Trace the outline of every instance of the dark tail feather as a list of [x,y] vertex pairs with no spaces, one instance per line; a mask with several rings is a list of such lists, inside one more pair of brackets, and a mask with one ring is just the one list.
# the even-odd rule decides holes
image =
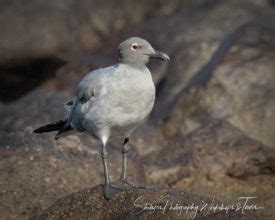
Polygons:
[[[61,121],[50,124],[48,124],[39,128],[36,129],[32,132],[37,133],[41,133],[55,131],[59,131],[66,130],[68,129],[66,125],[67,119],[65,120],[61,120]],[[68,127],[70,127],[69,125]]]

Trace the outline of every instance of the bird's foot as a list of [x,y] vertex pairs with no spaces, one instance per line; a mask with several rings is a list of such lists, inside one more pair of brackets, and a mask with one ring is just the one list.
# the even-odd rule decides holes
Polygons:
[[148,184],[142,183],[144,184],[135,184],[129,183],[132,188],[137,189],[142,189],[151,190],[155,190],[158,188],[156,186]]
[[130,183],[125,180],[121,179],[117,180],[119,181],[112,182],[108,184],[104,184],[104,197],[109,200],[109,199],[113,198],[116,194],[124,190],[133,189],[140,189],[153,190],[157,190],[157,187],[149,184],[134,184]]
[[121,191],[121,190],[112,186],[110,182],[109,184],[103,184],[103,194],[105,198],[105,199],[109,200],[115,196],[115,195]]
[[115,189],[125,190],[130,189],[132,188],[131,184],[127,182],[127,181],[123,179],[119,179],[119,180],[112,183],[112,187],[117,188]]
[[104,188],[104,197],[109,200],[109,199],[113,198],[116,194],[124,190],[130,189],[133,188],[128,182],[123,180],[119,180],[119,181],[108,183],[110,184],[103,184]]
[[119,189],[119,190],[136,189],[142,189],[153,190],[157,189],[157,187],[149,184],[133,184],[128,182],[124,179],[119,179],[118,181],[114,182],[111,184],[113,188]]

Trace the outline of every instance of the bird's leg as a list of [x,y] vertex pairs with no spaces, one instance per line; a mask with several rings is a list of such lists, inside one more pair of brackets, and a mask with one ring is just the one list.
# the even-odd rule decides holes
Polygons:
[[[124,185],[125,184],[119,184],[120,187],[117,187],[115,186],[111,183],[110,182],[108,168],[107,159],[108,153],[106,147],[106,142],[108,141],[104,140],[102,146],[102,150],[101,154],[103,163],[104,173],[104,196],[106,199],[110,199],[115,196],[118,192],[124,189],[126,189]],[[126,165],[126,160],[125,163]]]
[[114,196],[116,192],[112,191],[110,188],[110,184],[108,168],[107,159],[108,153],[106,147],[106,142],[108,141],[103,141],[102,148],[101,157],[102,157],[104,172],[104,194],[105,198],[109,199],[113,197]]
[[129,149],[130,148],[128,142],[129,142],[129,138],[125,138],[124,141],[122,149],[122,156],[123,154],[122,162],[122,166],[121,175],[119,180],[111,184],[111,187],[122,190],[129,189],[134,189],[132,188],[141,189],[155,189],[155,187],[147,184],[134,184],[127,182],[126,178],[127,170],[127,157]]
[[101,154],[103,163],[104,171],[104,176],[105,180],[104,184],[107,185],[109,185],[109,175],[108,168],[107,159],[108,153],[106,149],[106,144],[103,144],[102,149],[102,150]]
[[137,189],[153,189],[155,188],[151,186],[146,184],[133,184],[129,183],[126,181],[127,161],[127,156],[129,149],[129,144],[128,146],[129,138],[125,138],[124,141],[122,151],[123,158],[122,159],[122,165],[121,176],[119,180],[115,182],[110,183],[108,169],[107,160],[107,156],[108,154],[106,148],[106,142],[103,142],[102,149],[102,156],[104,171],[105,182],[104,183],[104,194],[105,198],[109,199],[116,195],[119,191],[123,190],[136,188]]
[[126,181],[127,165],[127,157],[129,149],[129,144],[128,146],[129,139],[128,137],[124,139],[124,141],[122,149],[122,157],[123,155],[122,162],[122,167],[120,180],[123,181],[127,182]]
[[126,181],[127,165],[127,156],[129,149],[129,144],[128,146],[129,139],[128,137],[124,139],[124,141],[122,149],[122,162],[121,171],[121,175],[118,181],[111,183],[111,187],[115,189],[120,190],[130,189],[131,187],[131,185]]

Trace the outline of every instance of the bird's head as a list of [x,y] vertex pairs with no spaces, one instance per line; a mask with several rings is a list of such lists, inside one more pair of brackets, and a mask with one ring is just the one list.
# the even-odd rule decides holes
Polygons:
[[119,62],[134,65],[144,65],[148,63],[151,57],[152,58],[156,58],[165,61],[169,61],[169,57],[167,54],[157,51],[152,47],[150,43],[143,39],[138,37],[131,37],[120,44],[118,48],[119,54]]

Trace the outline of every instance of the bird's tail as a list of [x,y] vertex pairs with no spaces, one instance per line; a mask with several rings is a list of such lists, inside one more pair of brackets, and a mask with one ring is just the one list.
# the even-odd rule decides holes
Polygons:
[[61,121],[45,125],[34,130],[33,132],[36,133],[42,133],[55,131],[59,131],[66,125],[66,121],[68,120],[59,120]]
[[55,139],[59,139],[57,138],[64,136],[64,133],[72,130],[73,128],[69,125],[67,123],[67,119],[65,120],[61,120],[58,122],[53,123],[45,125],[34,130],[33,132],[36,133],[43,133],[47,132],[58,131],[58,132],[55,137]]

